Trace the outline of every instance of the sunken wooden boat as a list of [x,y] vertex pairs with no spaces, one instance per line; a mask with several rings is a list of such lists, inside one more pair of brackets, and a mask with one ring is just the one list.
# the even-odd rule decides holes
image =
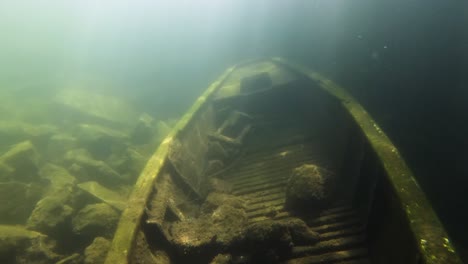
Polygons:
[[162,143],[142,171],[120,219],[105,264],[126,263],[461,263],[440,221],[396,148],[360,104],[342,88],[314,71],[278,58],[248,62],[230,68],[208,88]]

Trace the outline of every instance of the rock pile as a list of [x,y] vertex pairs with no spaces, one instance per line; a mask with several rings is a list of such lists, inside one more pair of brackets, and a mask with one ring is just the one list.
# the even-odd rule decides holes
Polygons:
[[[121,101],[88,93],[67,91],[60,93],[48,107],[48,112],[43,109],[37,112],[45,114],[40,121],[47,120],[47,124],[35,124],[28,119],[10,118],[4,117],[0,123],[0,201],[0,263],[99,263],[103,260],[119,218],[120,212],[125,206],[125,198],[149,157],[163,138],[171,125],[161,121],[155,121],[147,114],[142,114],[139,120],[135,112]],[[99,107],[89,101],[99,103]]]

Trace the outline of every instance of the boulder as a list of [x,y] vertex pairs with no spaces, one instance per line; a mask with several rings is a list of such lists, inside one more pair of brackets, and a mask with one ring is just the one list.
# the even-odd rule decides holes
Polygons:
[[70,228],[72,215],[76,212],[74,208],[79,207],[79,204],[85,201],[80,197],[80,193],[76,186],[76,179],[64,168],[47,162],[40,170],[39,174],[41,178],[49,183],[43,198],[37,202],[27,221],[26,225],[29,229],[42,232],[47,234],[60,242],[60,246],[65,245],[63,242],[69,240],[68,236],[72,234]]
[[286,188],[286,200],[285,204],[287,209],[292,210],[296,213],[301,214],[315,214],[327,206],[334,194],[335,186],[334,176],[331,172],[312,164],[305,164],[294,169],[288,181]]
[[72,136],[67,134],[62,133],[60,134],[56,134],[51,137],[48,142],[47,145],[45,153],[47,160],[52,161],[58,162],[62,161],[67,151],[68,151],[77,147],[78,141],[75,137]]
[[89,238],[93,238],[97,236],[111,237],[117,224],[119,217],[119,213],[114,209],[108,205],[104,203],[99,203],[97,204],[92,204],[88,205],[81,209],[73,219],[72,224],[73,232],[78,235],[82,237]]
[[104,263],[107,253],[111,244],[112,243],[108,240],[102,237],[96,237],[91,244],[85,249],[84,254],[84,264],[95,264]]
[[134,179],[138,177],[145,165],[148,157],[133,147],[129,147],[119,153],[115,152],[106,160],[107,164],[117,171],[122,175],[126,175],[125,178]]
[[70,164],[70,171],[81,181],[85,181],[94,180],[99,182],[105,185],[112,186],[123,182],[129,180],[123,176],[113,169],[103,161],[94,159],[91,156],[86,150],[82,149],[69,150],[65,156],[65,160]]
[[20,226],[14,226],[0,225],[0,263],[15,263],[24,264],[30,263],[43,264],[54,263],[62,257],[55,253],[55,242],[47,237],[47,236],[37,232],[28,230]]
[[24,224],[34,208],[38,200],[41,198],[44,188],[43,186],[37,185],[32,183],[28,184],[19,182],[2,182],[0,185],[0,206],[0,223],[5,224]]
[[98,183],[93,181],[88,181],[90,182],[86,182],[78,184],[78,187],[90,195],[120,211],[123,211],[126,205],[126,199],[127,195],[110,190],[102,186]]
[[62,191],[68,191],[73,188],[77,181],[75,177],[73,176],[64,168],[51,163],[47,163],[39,169],[39,174],[41,178],[47,180],[49,183],[49,192]]
[[32,230],[39,231],[57,237],[69,233],[70,220],[74,210],[67,202],[71,199],[71,193],[65,190],[62,192],[55,192],[41,199],[36,205],[27,222],[27,227]]
[[45,146],[50,137],[58,131],[57,127],[52,125],[44,124],[37,125],[14,121],[0,121],[0,145],[9,145],[28,140],[41,149]]
[[96,92],[96,89],[85,89],[83,87],[75,88],[60,89],[53,99],[56,104],[56,112],[60,114],[65,120],[71,120],[76,123],[81,121],[90,122],[90,121],[115,125],[129,125],[133,124],[137,117],[137,115],[133,108],[121,99],[111,95]]
[[18,181],[22,181],[29,182],[33,180],[37,179],[37,166],[39,157],[36,150],[31,141],[24,141],[13,146],[4,154],[0,158],[0,163],[1,164],[0,172],[4,174],[0,176],[1,179],[6,179]]
[[75,137],[81,142],[81,144],[87,148],[93,156],[99,159],[105,159],[115,151],[117,150],[125,149],[127,146],[130,138],[127,134],[119,130],[113,129],[109,127],[102,126],[94,124],[79,124],[76,129]]

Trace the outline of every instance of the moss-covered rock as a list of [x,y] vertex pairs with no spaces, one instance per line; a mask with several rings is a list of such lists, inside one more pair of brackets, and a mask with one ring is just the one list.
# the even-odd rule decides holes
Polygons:
[[125,175],[125,178],[134,179],[138,177],[145,165],[148,157],[142,153],[137,149],[133,147],[129,147],[124,150],[119,152],[114,152],[106,161],[107,165],[108,164],[122,175]]
[[88,205],[81,209],[78,213],[73,219],[72,224],[73,232],[81,237],[92,238],[99,236],[107,237],[111,237],[118,221],[119,217],[119,213],[114,209],[108,205],[104,203],[94,204]]
[[54,252],[55,246],[55,242],[47,237],[47,236],[37,232],[28,230],[20,226],[12,226],[0,225],[0,263],[13,263],[24,264],[28,263],[43,264],[54,263],[62,257]]
[[305,223],[305,222],[297,218],[291,218],[293,219],[281,220],[270,220],[254,223],[248,226],[245,232],[245,241],[243,244],[246,249],[253,248],[257,249],[250,254],[255,263],[277,263],[282,261],[290,255],[292,247],[296,245],[312,244],[319,241],[319,234],[311,230]]
[[200,210],[204,213],[211,213],[217,209],[219,207],[223,205],[228,205],[238,209],[245,209],[245,201],[240,198],[233,195],[226,194],[226,193],[213,192],[208,195]]
[[18,181],[22,181],[29,182],[37,179],[38,165],[39,156],[33,144],[29,141],[24,141],[13,146],[5,153],[0,157],[0,162],[1,166],[0,173],[3,173],[5,175],[0,175],[0,179],[6,179]]
[[114,151],[127,148],[128,143],[130,138],[127,134],[119,130],[113,129],[109,127],[102,126],[94,124],[79,124],[76,129],[75,135],[82,145],[86,147],[91,153],[95,157],[99,159],[104,159],[111,155]]
[[70,198],[70,193],[64,191],[63,193],[55,192],[41,199],[36,205],[27,222],[27,226],[29,229],[38,231],[49,234],[53,236],[58,236],[62,233],[69,233],[69,225],[74,209],[66,203]]
[[18,182],[4,182],[0,184],[0,205],[0,223],[5,224],[24,224],[34,208],[37,202],[41,197],[44,190],[44,186],[33,184],[29,184]]
[[215,210],[210,214],[206,214],[196,219],[190,218],[173,224],[171,228],[172,238],[172,242],[180,252],[186,254],[193,253],[202,255],[211,252],[217,252],[212,250],[226,249],[236,244],[239,239],[243,236],[245,228],[247,224],[247,217],[245,211],[241,209],[235,208],[229,205],[222,205]]
[[97,181],[104,185],[110,186],[118,184],[129,180],[123,176],[113,169],[103,161],[94,159],[91,156],[86,150],[82,149],[69,150],[65,156],[65,160],[70,164],[70,171],[81,181],[87,181],[92,180]]
[[60,133],[61,134],[56,134],[51,137],[50,138],[47,144],[45,152],[45,156],[48,161],[53,161],[58,162],[62,161],[66,152],[77,147],[79,141],[74,137],[68,134]]
[[97,264],[104,263],[105,259],[111,243],[110,241],[102,237],[96,237],[93,241],[85,250],[84,254],[85,258],[84,259],[84,264]]
[[62,167],[49,163],[42,167],[39,174],[45,180],[49,182],[47,193],[36,205],[34,210],[28,220],[27,226],[33,230],[35,230],[47,233],[56,233],[61,231],[69,220],[74,210],[73,208],[75,203],[76,193],[76,180],[73,176],[69,174],[67,170]]
[[79,188],[91,196],[107,204],[120,211],[123,211],[126,205],[126,199],[127,195],[120,192],[113,191],[102,186],[98,183],[93,181],[88,181],[90,182],[86,182],[78,184]]
[[[46,180],[49,182],[49,186],[50,192],[60,191],[70,191],[69,189],[74,187],[76,183],[76,178],[69,173],[66,169],[60,166],[51,163],[47,163],[39,169],[39,174],[41,178]],[[67,188],[67,190],[62,189]]]
[[22,122],[12,121],[4,121],[0,123],[0,145],[9,145],[28,140],[32,142],[35,146],[41,148],[44,147],[51,136],[58,132],[58,128],[52,125],[48,124],[30,124]]
[[286,189],[286,208],[294,211],[299,214],[312,214],[316,213],[328,205],[329,202],[334,194],[335,184],[334,175],[330,172],[318,166],[311,164],[305,164],[294,169],[288,181]]
[[121,99],[108,94],[97,93],[94,89],[71,88],[69,89],[60,89],[53,99],[56,104],[56,112],[61,115],[64,119],[84,122],[90,122],[90,121],[102,123],[124,125],[133,124],[137,116],[134,110],[125,102]]

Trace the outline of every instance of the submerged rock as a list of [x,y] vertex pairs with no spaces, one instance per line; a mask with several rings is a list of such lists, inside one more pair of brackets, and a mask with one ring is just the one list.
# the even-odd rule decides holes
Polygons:
[[67,115],[66,120],[81,121],[101,121],[101,123],[118,124],[128,125],[133,123],[137,116],[134,110],[129,105],[119,98],[108,95],[95,92],[95,89],[70,88],[68,89],[60,89],[54,99],[57,105],[56,111],[63,115]]
[[7,121],[0,121],[0,145],[7,145],[14,144],[19,142],[28,140],[32,142],[35,146],[42,148],[53,134],[57,133],[58,129],[53,125],[43,124],[38,125],[36,124],[30,124],[21,122]]
[[48,142],[47,145],[45,153],[47,160],[52,161],[62,161],[66,152],[77,147],[78,141],[76,138],[70,135],[66,134],[56,134],[51,137]]
[[49,182],[46,194],[35,206],[34,209],[28,219],[26,224],[29,229],[39,231],[47,234],[58,241],[60,247],[67,247],[71,240],[70,235],[72,235],[71,228],[71,220],[76,208],[80,208],[80,203],[86,202],[80,196],[80,192],[76,187],[76,180],[65,168],[49,163],[41,167],[40,174],[41,178]]
[[24,224],[42,195],[44,188],[39,185],[16,182],[4,182],[0,184],[0,205],[0,223],[5,224]]
[[184,254],[205,252],[209,252],[216,249],[224,249],[230,247],[235,244],[243,234],[243,231],[247,223],[247,217],[245,211],[241,209],[235,208],[229,205],[222,205],[215,210],[210,214],[203,215],[197,219],[190,218],[186,220],[177,222],[172,225],[170,229],[172,243],[177,247],[180,252],[184,252]]
[[286,188],[286,208],[290,209],[300,214],[310,214],[316,213],[326,207],[331,197],[334,193],[335,183],[332,173],[322,168],[312,164],[305,164],[294,169],[288,181]]
[[27,222],[27,227],[32,230],[43,232],[55,236],[59,236],[63,234],[69,233],[69,224],[74,210],[71,206],[67,204],[71,196],[70,192],[65,191],[63,192],[56,192],[40,200],[36,205]]
[[121,175],[104,162],[100,160],[93,159],[87,151],[83,149],[77,149],[75,150],[68,151],[65,157],[66,161],[71,164],[70,171],[72,171],[77,178],[81,181],[85,181],[94,180],[99,182],[105,185],[112,186],[127,180]]
[[78,235],[87,238],[92,238],[98,236],[111,237],[116,226],[119,218],[118,212],[108,205],[104,203],[94,204],[88,205],[81,209],[73,219],[72,224],[73,232]]
[[16,263],[23,264],[32,263],[43,264],[54,263],[62,257],[54,252],[55,246],[55,242],[47,237],[47,236],[37,232],[28,230],[20,226],[12,226],[0,225],[0,263]]
[[85,249],[84,256],[84,264],[91,264],[104,263],[107,253],[111,244],[112,243],[108,240],[102,237],[96,237],[91,244]]
[[82,190],[103,202],[111,206],[120,211],[123,211],[126,205],[126,196],[116,192],[108,189],[102,186],[98,183],[93,181],[88,181],[90,182],[86,182],[78,184],[78,187]]
[[130,179],[134,179],[138,177],[143,168],[146,163],[147,159],[140,151],[132,147],[129,147],[124,150],[119,152],[114,152],[106,161],[110,166],[121,174],[126,175],[125,177]]
[[211,213],[219,207],[223,205],[228,205],[234,208],[241,209],[245,209],[245,201],[240,198],[233,195],[226,194],[224,193],[213,192],[208,195],[200,210],[204,213]]
[[76,130],[76,136],[79,141],[91,152],[93,156],[100,159],[104,159],[111,155],[115,150],[124,149],[128,146],[129,136],[125,133],[119,130],[113,129],[111,128],[93,124],[79,124]]
[[37,152],[31,141],[24,141],[13,146],[4,154],[0,158],[0,163],[1,165],[0,172],[4,175],[0,175],[0,179],[5,180],[25,181],[29,181],[37,179],[37,166],[39,157]]
[[[39,169],[39,174],[41,178],[49,181],[50,188],[50,192],[59,191],[57,192],[65,191],[70,191],[70,188],[73,188],[77,181],[75,177],[73,176],[64,168],[51,163],[47,163]],[[67,190],[62,189],[67,188]]]
[[251,256],[255,262],[270,263],[278,262],[285,259],[291,252],[292,247],[296,245],[315,244],[319,239],[319,234],[309,229],[305,222],[297,218],[291,218],[293,219],[281,220],[268,220],[255,223],[248,226],[245,232],[245,245],[247,245],[247,249],[252,248],[256,249]]

